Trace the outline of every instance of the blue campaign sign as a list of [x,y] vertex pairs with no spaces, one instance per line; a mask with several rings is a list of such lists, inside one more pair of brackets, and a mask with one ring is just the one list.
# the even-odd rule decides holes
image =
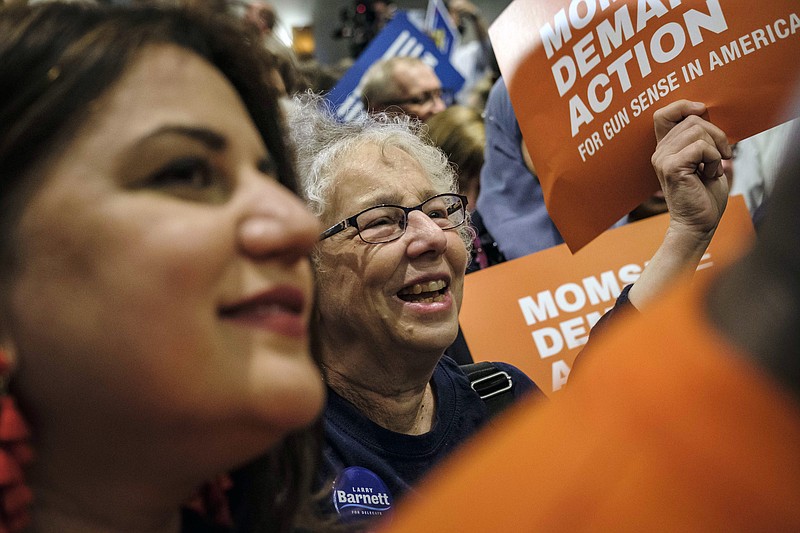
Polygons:
[[457,46],[460,39],[459,33],[452,20],[447,9],[442,0],[429,0],[428,9],[425,22],[426,30],[442,53],[449,57],[451,56],[453,49]]
[[450,63],[448,57],[440,51],[432,40],[409,20],[406,12],[398,11],[387,25],[370,43],[355,62],[326,97],[334,107],[338,118],[345,121],[350,120],[363,110],[361,99],[361,81],[364,74],[371,65],[379,60],[397,56],[406,56],[419,57],[434,69],[441,82],[444,89],[457,93],[464,84],[464,78]]

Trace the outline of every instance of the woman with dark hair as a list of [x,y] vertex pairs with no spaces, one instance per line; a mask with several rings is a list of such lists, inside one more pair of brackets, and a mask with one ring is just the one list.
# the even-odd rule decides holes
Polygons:
[[[295,195],[295,179],[274,86],[269,85],[269,60],[233,21],[175,9],[102,7],[72,2],[0,8],[0,368],[7,388],[0,415],[1,525],[19,531],[30,521],[35,531],[176,531],[202,525],[199,517],[181,518],[181,504],[199,493],[193,504],[224,526],[234,526],[215,484],[198,487],[224,473],[256,459],[250,471],[235,477],[234,490],[259,498],[258,506],[246,506],[248,528],[286,532],[297,526],[297,511],[306,507],[317,437],[312,425],[323,406],[324,388],[309,348],[308,325],[313,293],[309,254],[320,228]],[[28,516],[29,491],[23,483],[20,466],[30,462],[32,447],[36,456],[25,478],[35,496]],[[29,432],[16,411],[11,394],[29,425]]]

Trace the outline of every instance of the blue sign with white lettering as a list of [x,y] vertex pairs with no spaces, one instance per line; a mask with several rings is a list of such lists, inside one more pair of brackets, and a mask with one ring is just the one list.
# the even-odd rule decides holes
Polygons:
[[464,78],[451,64],[448,57],[439,50],[433,40],[414,25],[404,11],[397,11],[392,19],[370,43],[353,65],[326,96],[336,110],[336,116],[343,121],[348,121],[363,111],[360,86],[363,75],[372,64],[380,60],[396,56],[405,56],[418,57],[434,69],[445,91],[456,94],[464,84]]
[[460,40],[460,35],[452,20],[447,9],[442,0],[429,0],[428,9],[425,22],[426,30],[442,53],[449,57]]
[[371,470],[355,466],[346,468],[337,476],[333,484],[332,496],[335,509],[344,521],[379,518],[392,508],[392,497],[385,483]]

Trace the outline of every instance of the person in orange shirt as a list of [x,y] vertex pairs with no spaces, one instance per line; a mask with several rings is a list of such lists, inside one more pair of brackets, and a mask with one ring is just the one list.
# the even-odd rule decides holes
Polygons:
[[[582,366],[563,394],[545,405],[522,404],[460,451],[420,486],[419,493],[402,505],[382,533],[429,531],[733,531],[800,531],[800,306],[800,218],[796,207],[800,197],[800,153],[790,155],[757,242],[747,254],[711,282],[696,287],[684,282],[671,294],[616,323],[583,355]],[[800,130],[794,130],[794,147],[800,140]]]

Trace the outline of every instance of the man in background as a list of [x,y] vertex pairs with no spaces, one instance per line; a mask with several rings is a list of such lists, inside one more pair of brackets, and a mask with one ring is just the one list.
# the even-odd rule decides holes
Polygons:
[[447,95],[443,93],[442,84],[432,67],[417,57],[393,57],[376,62],[365,73],[362,83],[362,99],[365,109],[371,113],[379,112],[404,113],[424,121],[447,108]]

